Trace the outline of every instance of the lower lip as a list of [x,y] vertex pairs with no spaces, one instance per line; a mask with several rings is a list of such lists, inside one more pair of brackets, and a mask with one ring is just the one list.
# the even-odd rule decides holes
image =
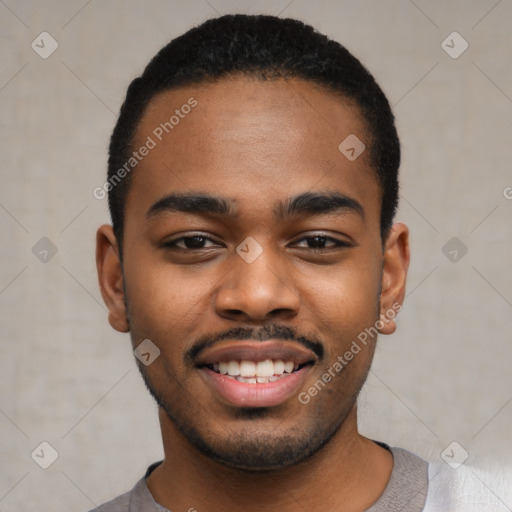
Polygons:
[[243,383],[205,367],[200,369],[201,373],[204,377],[209,385],[220,395],[232,405],[240,407],[269,407],[279,405],[296,394],[301,386],[310,367],[308,365],[281,378],[275,382],[263,383]]

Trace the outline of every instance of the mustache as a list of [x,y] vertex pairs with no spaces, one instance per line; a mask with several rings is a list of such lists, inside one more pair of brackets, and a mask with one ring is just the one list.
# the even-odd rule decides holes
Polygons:
[[184,353],[184,359],[189,363],[193,363],[196,357],[204,350],[226,339],[265,341],[271,339],[281,339],[287,341],[293,341],[298,343],[315,353],[319,360],[323,359],[325,351],[323,345],[319,340],[297,335],[290,327],[275,325],[266,326],[260,329],[240,327],[234,328],[213,336],[206,336],[201,338],[189,349]]

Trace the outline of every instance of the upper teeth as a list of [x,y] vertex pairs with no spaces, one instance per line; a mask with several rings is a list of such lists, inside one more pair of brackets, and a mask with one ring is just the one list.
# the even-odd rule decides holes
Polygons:
[[272,360],[268,359],[268,360],[258,362],[245,360],[240,361],[232,360],[228,362],[221,362],[213,365],[215,371],[232,376],[251,377],[270,377],[276,375],[281,375],[284,373],[290,373],[298,368],[299,365],[292,361]]

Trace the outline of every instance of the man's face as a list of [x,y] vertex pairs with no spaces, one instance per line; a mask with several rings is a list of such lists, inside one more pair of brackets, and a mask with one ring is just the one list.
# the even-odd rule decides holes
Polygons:
[[[133,148],[144,146],[149,135],[156,144],[135,169],[126,199],[123,250],[124,287],[133,347],[148,339],[160,349],[160,355],[148,366],[140,365],[146,383],[180,434],[205,454],[232,466],[263,469],[291,465],[316,452],[336,433],[352,409],[369,369],[374,349],[373,339],[337,373],[335,362],[348,351],[360,333],[378,321],[383,262],[380,229],[381,192],[367,150],[352,162],[337,148],[351,133],[370,146],[358,108],[309,82],[300,80],[263,81],[241,77],[207,85],[191,86],[163,93],[152,99],[138,127]],[[212,208],[207,200],[189,201],[186,208],[180,202],[165,200],[170,194],[210,196],[229,203],[230,212]],[[166,133],[156,129],[193,97],[198,104]],[[337,203],[311,199],[312,195],[342,198]],[[317,393],[299,401],[316,382]],[[290,212],[288,207],[295,197],[305,195]],[[226,365],[231,373],[241,372],[249,377],[224,374]],[[260,378],[250,376],[257,367]]]

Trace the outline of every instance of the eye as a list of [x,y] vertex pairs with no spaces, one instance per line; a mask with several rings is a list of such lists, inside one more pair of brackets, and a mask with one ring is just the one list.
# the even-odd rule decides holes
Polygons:
[[[305,242],[311,246],[305,248],[309,248],[315,251],[322,250],[327,250],[336,248],[341,247],[349,247],[352,245],[350,243],[333,238],[325,235],[318,234],[302,238],[302,239],[295,243],[298,244]],[[326,246],[327,242],[330,245]],[[300,247],[304,248],[304,246]]]
[[[176,249],[182,251],[197,251],[214,248],[220,245],[210,238],[201,233],[187,235],[163,243],[162,247],[169,249]],[[309,249],[314,252],[319,251],[326,251],[343,247],[351,247],[352,245],[348,242],[333,238],[323,234],[317,234],[305,237],[297,241],[294,245],[302,249]]]
[[162,247],[174,249],[175,248],[182,250],[194,250],[207,249],[211,247],[215,247],[219,244],[215,244],[205,247],[204,244],[208,242],[214,242],[211,239],[201,234],[193,234],[195,235],[181,237],[164,243]]

